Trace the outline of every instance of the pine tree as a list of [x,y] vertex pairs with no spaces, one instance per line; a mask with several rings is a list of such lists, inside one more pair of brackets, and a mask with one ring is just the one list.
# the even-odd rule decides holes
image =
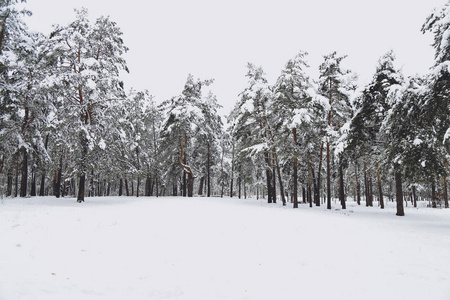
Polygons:
[[84,202],[86,176],[89,170],[92,170],[92,159],[90,155],[95,147],[102,147],[101,128],[103,113],[109,102],[126,98],[119,75],[121,69],[127,70],[126,64],[122,56],[127,50],[123,43],[122,34],[116,23],[112,22],[109,18],[101,17],[96,20],[95,24],[91,24],[88,19],[88,13],[86,9],[76,11],[76,20],[65,26],[56,26],[50,37],[53,53],[57,63],[53,80],[58,90],[63,109],[65,123],[74,141],[71,146],[73,151],[77,154],[79,185],[77,201]]
[[[320,95],[327,98],[329,102],[329,108],[327,116],[327,123],[328,125],[326,139],[327,182],[327,209],[331,209],[331,161],[330,144],[337,138],[339,129],[346,123],[351,116],[352,109],[350,103],[349,90],[356,89],[353,85],[353,78],[350,71],[345,71],[341,69],[341,62],[346,56],[339,57],[336,52],[331,53],[331,54],[324,56],[324,61],[320,66],[319,87],[318,91]],[[342,205],[344,209],[345,204],[341,198]]]

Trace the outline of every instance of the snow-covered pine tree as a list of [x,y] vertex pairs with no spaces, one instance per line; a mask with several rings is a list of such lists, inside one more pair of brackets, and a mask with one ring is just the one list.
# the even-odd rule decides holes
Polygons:
[[306,73],[306,69],[309,67],[305,60],[306,52],[300,51],[294,58],[289,60],[286,64],[274,87],[274,95],[271,107],[271,118],[277,131],[275,138],[278,149],[282,149],[279,153],[287,160],[292,160],[293,170],[293,176],[292,180],[293,188],[293,202],[294,208],[298,208],[298,163],[300,158],[302,162],[310,165],[311,149],[316,147],[312,144],[318,141],[313,138],[316,134],[311,134],[313,130],[317,129],[315,122],[315,115],[314,111],[317,107],[314,101],[312,87],[309,77]]
[[127,50],[122,39],[122,33],[118,26],[107,17],[99,17],[93,25],[88,18],[88,13],[86,9],[76,10],[76,20],[65,26],[56,26],[50,36],[50,40],[54,56],[57,62],[52,79],[59,92],[59,99],[63,107],[65,123],[72,138],[71,150],[77,155],[77,172],[79,179],[77,202],[84,202],[86,174],[93,169],[91,153],[94,148],[103,146],[104,142],[101,137],[103,112],[110,101],[114,101],[125,98],[122,82],[119,75],[120,70],[127,70],[126,62],[122,56]]
[[388,141],[384,131],[380,130],[383,123],[390,108],[390,104],[388,100],[388,95],[391,87],[395,85],[401,85],[404,80],[402,74],[394,68],[395,55],[393,51],[389,51],[379,59],[373,79],[364,89],[356,102],[356,112],[351,121],[346,143],[347,145],[345,150],[352,159],[356,170],[358,167],[358,159],[363,161],[365,178],[364,182],[366,199],[366,206],[372,206],[372,197],[369,186],[367,172],[367,165],[374,165],[377,175],[377,182],[380,201],[380,206],[383,210],[384,205],[381,181],[380,166],[379,162],[382,160],[383,151]]
[[[435,131],[435,136],[436,140],[435,147],[446,147],[445,151],[446,155],[441,158],[442,163],[447,165],[450,158],[449,154],[450,144],[449,135],[450,137],[450,44],[450,1],[442,6],[435,9],[426,20],[422,28],[422,33],[430,32],[434,35],[435,63],[430,72],[429,79],[430,94],[426,103],[428,107],[427,111],[430,115],[424,116]],[[445,208],[449,207],[447,194],[445,191]],[[444,186],[446,191],[446,176],[444,173]]]
[[[326,142],[327,179],[327,209],[331,209],[331,161],[330,146],[339,136],[339,130],[347,123],[350,118],[352,113],[352,109],[350,101],[350,91],[355,89],[354,80],[354,76],[350,71],[341,69],[341,62],[347,56],[337,56],[336,52],[324,56],[324,62],[318,67],[320,71],[318,93],[329,100],[329,109],[327,115],[327,122],[328,126],[325,138]],[[340,196],[341,206],[345,208],[345,200]],[[343,164],[342,159],[339,159],[339,164]],[[343,184],[339,185],[343,188]]]
[[195,143],[204,121],[202,97],[202,88],[211,84],[213,80],[195,80],[193,76],[189,74],[185,85],[181,95],[165,101],[160,106],[161,112],[167,116],[163,123],[164,133],[162,134],[164,154],[168,165],[173,164],[174,153],[180,152],[177,161],[183,172],[183,196],[193,197],[194,193],[194,179],[196,178],[199,167],[194,160]]

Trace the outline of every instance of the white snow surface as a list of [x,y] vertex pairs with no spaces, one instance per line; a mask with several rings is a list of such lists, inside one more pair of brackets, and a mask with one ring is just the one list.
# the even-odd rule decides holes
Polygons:
[[190,299],[197,300],[228,299],[347,299],[450,299],[450,210],[426,208],[424,202],[420,202],[422,207],[415,209],[410,205],[405,208],[406,217],[395,217],[395,203],[389,202],[385,211],[375,207],[358,206],[349,200],[347,210],[341,210],[336,202],[331,210],[326,210],[324,206],[311,208],[302,203],[297,210],[277,204],[266,204],[264,200],[227,198],[137,197],[113,197],[87,198],[85,203],[79,204],[72,198],[35,197],[29,198],[2,199],[0,203],[0,300],[39,299]]

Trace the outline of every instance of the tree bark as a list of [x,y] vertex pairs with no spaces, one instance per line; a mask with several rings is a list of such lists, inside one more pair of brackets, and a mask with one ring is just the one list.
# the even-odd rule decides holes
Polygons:
[[77,201],[79,203],[84,202],[85,186],[85,174],[81,174],[79,178],[79,187]]
[[203,195],[203,187],[205,178],[203,175],[200,179],[199,189],[198,191],[198,195],[201,195],[199,196]]
[[329,142],[328,140],[326,144],[327,158],[326,156],[327,164],[327,180],[326,184],[327,188],[327,209],[331,209],[331,177],[330,158],[330,147]]
[[23,153],[22,167],[21,178],[20,197],[25,197],[27,196],[27,192],[28,174],[28,154],[26,148],[25,150],[24,148]]
[[397,208],[397,212],[396,215],[399,216],[404,216],[403,198],[402,185],[402,177],[400,171],[396,170],[395,173],[396,193]]
[[357,171],[358,167],[356,162],[355,164],[355,172],[356,190],[356,200],[358,205],[362,204],[361,203],[361,187],[360,183],[358,179],[358,175]]
[[447,181],[445,175],[443,178],[443,190],[444,202],[445,208],[449,208],[448,194],[447,187]]
[[129,196],[129,190],[128,181],[126,177],[124,181],[125,185],[126,196]]
[[343,170],[342,163],[340,163],[339,168],[339,198],[341,203],[342,209],[346,209],[346,205],[344,191],[344,185],[343,174]]
[[413,203],[414,208],[417,208],[417,200],[416,191],[416,187],[414,184],[412,187]]
[[207,159],[207,197],[210,197],[211,195],[211,186],[210,182],[211,180],[211,176],[210,159],[210,143],[208,143],[207,148],[208,148]]
[[8,171],[7,176],[7,181],[6,196],[8,197],[12,195],[13,185],[13,170],[11,167]]
[[[294,208],[298,208],[298,159],[295,153],[294,152],[293,165],[293,206]],[[292,130],[294,141],[295,147],[297,144],[297,133],[296,128],[293,128]]]
[[120,178],[119,183],[119,196],[122,196],[123,194],[123,180],[124,179]]
[[383,197],[381,181],[381,177],[380,175],[378,161],[376,164],[377,174],[378,191],[379,195],[380,207],[382,209],[386,208],[384,206],[384,201]]

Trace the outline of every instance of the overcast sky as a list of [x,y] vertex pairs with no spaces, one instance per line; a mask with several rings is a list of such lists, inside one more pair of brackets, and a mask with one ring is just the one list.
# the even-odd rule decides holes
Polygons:
[[391,49],[395,51],[397,58],[397,67],[402,69],[405,75],[424,74],[433,63],[434,52],[430,45],[433,37],[429,34],[423,35],[420,28],[434,7],[443,5],[447,0],[309,0],[278,0],[274,1],[240,0],[215,1],[211,0],[131,0],[123,1],[101,0],[28,0],[27,6],[34,14],[26,20],[31,29],[46,33],[50,32],[52,24],[67,24],[75,18],[74,8],[87,7],[92,20],[102,15],[109,15],[123,31],[125,44],[131,49],[126,56],[130,72],[125,78],[126,87],[139,90],[148,89],[158,102],[180,94],[189,73],[200,79],[215,78],[212,89],[224,107],[221,113],[228,113],[247,84],[245,76],[247,61],[262,66],[270,83],[274,83],[288,59],[294,57],[300,49],[309,52],[307,59],[311,67],[310,74],[315,79],[318,75],[318,67],[325,55],[335,51],[342,55],[349,55],[342,64],[359,75],[362,84],[371,80],[378,58]]

